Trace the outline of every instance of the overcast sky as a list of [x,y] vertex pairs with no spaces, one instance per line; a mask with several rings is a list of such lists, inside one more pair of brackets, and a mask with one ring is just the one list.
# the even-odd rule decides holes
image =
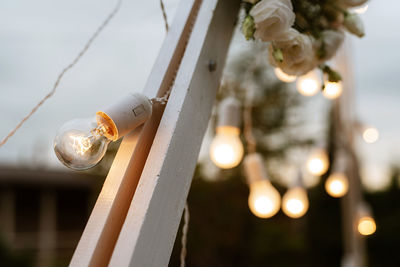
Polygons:
[[[119,13],[97,40],[79,64],[65,76],[55,96],[46,103],[0,151],[0,164],[21,164],[46,162],[51,166],[61,166],[52,152],[52,141],[58,128],[65,122],[72,119],[92,116],[98,108],[130,91],[141,91],[164,38],[165,32],[158,1],[141,1],[125,0]],[[0,121],[0,140],[4,137],[18,122],[51,88],[60,70],[74,58],[94,30],[114,6],[115,1],[92,0],[80,1],[75,0],[65,1],[39,0],[35,1],[0,1]],[[400,7],[399,0],[371,1],[368,11],[363,16],[367,35],[361,40],[352,40],[356,85],[357,112],[361,120],[379,128],[382,136],[378,143],[369,146],[358,142],[364,165],[371,169],[365,171],[368,181],[378,184],[385,181],[385,168],[392,162],[400,162],[400,142],[397,137],[400,132],[400,94],[398,78],[400,74],[400,53],[398,49],[400,17],[397,13]],[[179,0],[165,0],[168,15],[171,22]]]

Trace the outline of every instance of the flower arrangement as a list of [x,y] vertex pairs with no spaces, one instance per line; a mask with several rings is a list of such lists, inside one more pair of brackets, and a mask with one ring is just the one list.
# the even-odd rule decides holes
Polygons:
[[359,37],[364,36],[364,26],[358,15],[349,11],[348,9],[366,4],[367,0],[244,0],[243,4],[245,12],[242,28],[242,32],[247,40],[254,39],[269,43],[269,60],[272,65],[279,68],[288,75],[301,76],[318,67],[326,75],[329,82],[339,82],[341,78],[340,74],[325,64],[336,54],[344,39],[344,30]]

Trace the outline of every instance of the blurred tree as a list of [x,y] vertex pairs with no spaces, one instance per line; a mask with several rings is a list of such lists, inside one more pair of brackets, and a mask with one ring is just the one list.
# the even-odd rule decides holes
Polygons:
[[[309,191],[310,209],[302,219],[290,219],[280,212],[271,219],[259,219],[250,212],[247,203],[249,191],[240,167],[229,170],[221,170],[217,175],[222,178],[212,183],[204,181],[202,169],[207,166],[200,163],[195,174],[188,200],[191,216],[188,239],[187,266],[329,266],[339,266],[341,257],[341,227],[339,201],[326,196],[322,184]],[[296,92],[289,86],[280,82],[274,77],[271,69],[264,60],[258,60],[259,64],[254,67],[254,71],[250,76],[257,89],[253,101],[253,130],[257,140],[257,150],[272,167],[268,169],[268,175],[275,181],[280,180],[277,164],[285,162],[291,149],[312,145],[313,141],[297,133],[303,124],[296,114],[301,103]],[[243,101],[246,93],[246,76],[250,77],[247,72],[257,58],[265,54],[254,50],[264,48],[257,46],[244,52],[227,64],[226,78],[218,98],[220,99],[232,93]],[[180,240],[181,233],[179,231],[169,266],[179,266]],[[281,194],[286,190],[278,184],[277,187]],[[295,115],[296,120],[291,119]]]

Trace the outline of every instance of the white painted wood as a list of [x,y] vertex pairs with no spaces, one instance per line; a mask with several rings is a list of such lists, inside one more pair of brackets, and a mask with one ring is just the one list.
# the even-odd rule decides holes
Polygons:
[[[167,266],[194,171],[203,136],[206,129],[221,76],[223,67],[239,9],[239,1],[225,0],[203,0],[184,56],[175,81],[171,95],[158,129],[126,218],[111,259],[109,266]],[[214,60],[217,64],[216,72],[209,72],[208,67],[209,60]]]
[[[109,260],[135,190],[145,161],[161,117],[163,113],[163,107],[154,106],[153,115],[150,121],[124,138],[113,163],[82,236],[71,261],[70,266],[106,266]],[[201,1],[195,0],[183,0],[179,8],[176,17],[165,40],[143,91],[148,98],[162,97],[172,83],[182,58],[190,34],[190,30],[194,15],[194,11]]]

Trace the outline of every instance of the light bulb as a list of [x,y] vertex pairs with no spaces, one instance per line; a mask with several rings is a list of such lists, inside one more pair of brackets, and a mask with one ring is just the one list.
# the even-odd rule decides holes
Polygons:
[[312,71],[298,78],[296,83],[297,89],[299,93],[305,96],[312,96],[319,92],[321,88],[321,81],[316,71]]
[[281,199],[279,192],[276,190],[268,180],[261,180],[250,184],[250,192],[248,200],[248,204],[250,209],[252,213],[258,217],[263,218],[269,218],[275,215],[279,211]]
[[361,14],[365,13],[368,9],[369,5],[368,7],[368,4],[365,4],[364,6],[353,8],[352,10],[354,13]]
[[301,186],[297,186],[288,190],[283,197],[282,202],[282,209],[284,213],[288,216],[292,218],[299,218],[303,216],[307,211],[309,206],[309,203],[306,190],[302,187]]
[[96,119],[79,119],[68,122],[61,127],[54,141],[54,149],[57,157],[67,167],[77,170],[83,170],[91,168],[101,161],[106,152],[109,143],[116,140],[125,135],[150,118],[152,111],[152,103],[146,96],[136,93],[127,96],[114,104],[96,113]]
[[325,188],[328,194],[333,197],[338,198],[339,198],[345,195],[348,191],[348,186],[349,186],[347,177],[343,174],[345,173],[336,172],[336,173],[331,174],[328,178],[325,183]]
[[278,79],[283,82],[289,83],[294,82],[297,78],[297,76],[289,75],[285,73],[279,68],[275,68],[274,71],[275,74]]
[[244,152],[243,145],[240,139],[240,128],[239,128],[241,119],[240,114],[240,102],[233,97],[227,97],[220,103],[218,114],[218,123],[216,129],[216,134],[210,146],[210,157],[214,164],[220,168],[227,169],[235,167],[241,162]]
[[362,135],[365,142],[368,143],[372,143],[376,142],[379,138],[379,132],[376,128],[372,127],[369,127],[364,130]]
[[358,222],[358,230],[361,235],[372,235],[376,230],[376,224],[374,219],[370,216],[363,216],[365,217],[361,217]]
[[306,166],[307,164],[307,169],[311,174],[320,176],[324,174],[328,169],[329,165],[329,160],[327,155],[324,149],[317,149],[312,152],[307,161]]
[[84,170],[95,166],[103,157],[106,152],[108,144],[111,140],[106,137],[105,134],[106,129],[104,125],[97,125],[96,121],[91,119],[78,119],[66,123],[61,128],[54,141],[54,150],[59,160],[66,166],[76,170]]
[[325,83],[325,87],[323,91],[322,92],[324,96],[325,97],[329,99],[335,99],[339,97],[342,93],[342,87],[343,87],[341,82],[329,82],[329,81]]
[[281,200],[280,194],[274,187],[266,177],[266,173],[261,155],[258,153],[251,153],[246,156],[244,160],[244,167],[246,178],[250,188],[250,192],[248,200],[248,204],[251,211],[255,216],[262,218],[268,218],[273,216],[279,211]]
[[215,165],[221,168],[226,169],[232,168],[237,166],[241,162],[244,152],[243,145],[239,137],[240,131],[238,128],[230,126],[221,126],[216,129],[216,135],[213,140],[211,144],[210,151],[210,156]]

